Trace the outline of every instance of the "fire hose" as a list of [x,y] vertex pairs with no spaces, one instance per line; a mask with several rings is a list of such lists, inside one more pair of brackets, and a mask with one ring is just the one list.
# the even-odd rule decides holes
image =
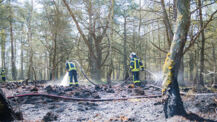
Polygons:
[[86,101],[97,102],[112,101],[123,101],[131,99],[135,99],[150,98],[154,98],[161,97],[161,95],[155,95],[143,96],[139,96],[124,98],[105,98],[101,99],[85,98],[76,98],[64,96],[54,95],[55,94],[39,93],[26,93],[28,94],[23,94],[11,96],[6,97],[9,99],[11,99],[17,97],[35,96],[41,96],[53,98],[60,99],[68,100],[77,101]]
[[98,85],[96,84],[88,78],[80,64],[79,65],[78,61],[74,60],[72,61],[75,62],[79,67],[81,72],[86,79],[92,84],[96,86]]

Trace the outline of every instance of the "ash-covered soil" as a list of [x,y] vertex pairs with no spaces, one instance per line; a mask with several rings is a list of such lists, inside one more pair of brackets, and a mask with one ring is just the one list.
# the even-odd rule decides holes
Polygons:
[[[145,98],[122,100],[101,101],[97,102],[85,101],[78,101],[46,96],[26,96],[11,98],[9,100],[11,104],[16,111],[21,111],[23,115],[24,121],[53,121],[72,122],[76,121],[93,122],[120,122],[124,121],[141,122],[148,122],[152,121],[157,122],[172,121],[170,122],[179,121],[191,121],[186,118],[177,116],[169,119],[165,119],[163,109],[163,105],[162,98],[158,96],[161,94],[160,89],[154,87],[148,84],[136,88],[128,84],[124,85],[119,84],[115,85],[110,88],[105,85],[101,85],[98,87],[87,85],[83,85],[79,87],[72,87],[54,86],[46,85],[46,81],[39,83],[30,83],[27,85],[18,82],[12,83],[5,83],[0,85],[7,97],[10,96],[26,94],[33,93],[43,93],[60,96],[66,96],[71,98],[90,99],[98,99],[125,98],[131,98],[141,96],[151,97],[149,98]],[[196,114],[199,116],[188,115],[195,117],[197,121],[203,120],[199,118],[207,119],[207,121],[217,121],[217,115],[216,111],[217,105],[217,95],[208,96],[200,95],[198,96],[182,96],[183,101],[187,112]]]

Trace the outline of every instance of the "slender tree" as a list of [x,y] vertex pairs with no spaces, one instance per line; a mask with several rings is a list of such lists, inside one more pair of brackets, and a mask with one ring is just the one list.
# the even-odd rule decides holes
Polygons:
[[9,18],[10,32],[11,46],[11,66],[12,70],[11,68],[12,76],[13,80],[16,80],[17,73],[16,72],[15,58],[14,53],[14,41],[13,26],[13,13],[12,9],[11,0],[9,0],[9,9],[10,13]]
[[[203,76],[204,70],[204,59],[205,61],[204,57],[205,53],[204,55],[205,47],[205,37],[204,30],[202,30],[201,33],[201,45],[200,60],[200,70],[199,77],[199,81],[197,82],[200,82],[196,85],[198,85],[197,89],[198,88],[204,87],[204,83],[203,79],[204,80]],[[201,0],[198,0],[199,15],[200,21],[200,26],[201,28],[205,25],[203,24],[202,5]]]
[[165,116],[167,117],[171,117],[175,115],[184,115],[186,114],[181,97],[180,96],[179,88],[177,80],[178,76],[178,73],[180,65],[184,47],[186,42],[188,32],[190,24],[190,1],[186,0],[177,0],[177,10],[178,8],[177,22],[175,34],[174,34],[172,43],[171,44],[169,53],[167,54],[167,58],[166,58],[163,70],[164,74],[164,79],[162,85],[162,91],[163,95],[167,89],[167,98],[165,102],[164,108]]

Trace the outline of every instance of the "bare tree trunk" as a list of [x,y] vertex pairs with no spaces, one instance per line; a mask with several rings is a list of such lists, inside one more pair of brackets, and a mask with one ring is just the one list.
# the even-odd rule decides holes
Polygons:
[[120,74],[121,70],[120,72],[121,68],[120,63],[121,61],[118,62],[118,67],[116,75],[116,80],[119,80],[120,76]]
[[124,80],[126,80],[129,76],[127,66],[127,34],[126,36],[127,30],[126,26],[127,24],[127,18],[125,15],[124,20],[124,54],[123,63],[124,61],[123,65],[124,63],[123,68],[124,69],[123,76]]
[[164,0],[161,0],[161,6],[163,10],[163,21],[165,25],[167,34],[167,39],[168,37],[167,41],[168,39],[168,44],[170,47],[171,43],[172,38],[173,40],[173,35],[174,35],[172,30],[168,15],[166,9]]
[[112,81],[111,82],[112,72],[114,72],[113,60],[112,49],[113,35],[113,23],[114,9],[114,0],[112,0],[112,14],[110,19],[111,23],[110,21],[111,25],[111,29],[110,36],[111,37],[109,41],[109,59],[110,61],[109,66],[109,70],[107,74],[107,82],[110,88],[111,87],[111,83]]
[[13,80],[16,80],[16,68],[15,64],[14,51],[13,38],[13,31],[12,22],[10,22],[10,30],[11,44],[11,65],[12,69],[11,73],[12,71],[12,76]]
[[0,89],[0,104],[1,102],[0,106],[1,104],[0,111],[0,121],[5,122],[7,122],[12,121],[16,119],[16,115],[12,108],[12,107],[9,103],[9,102],[4,95],[3,91]]
[[[194,55],[195,59],[195,69],[194,67],[195,71],[195,75],[194,79],[193,86],[196,91],[197,88],[197,83],[199,79],[199,71],[198,70],[199,68],[197,60],[199,60],[199,51],[195,50],[195,57]],[[199,45],[197,45],[197,48],[199,48]]]
[[183,58],[185,57],[182,57],[179,70],[178,75],[178,83],[182,86],[186,85],[184,83],[184,59]]
[[64,64],[62,63],[60,63],[60,77],[64,75]]
[[52,80],[55,80],[56,76],[56,68],[57,68],[56,64],[57,66],[56,62],[57,48],[57,33],[55,33],[53,39],[54,37],[53,42],[53,50],[52,63]]
[[[110,20],[109,19],[111,15],[111,8],[109,12],[107,21],[105,26],[102,30],[102,31],[103,32],[98,35],[97,33],[96,35],[95,28],[94,26],[94,31],[88,32],[91,33],[91,37],[93,37],[94,43],[94,45],[92,45],[82,30],[73,12],[70,8],[66,0],[62,0],[71,16],[76,25],[77,28],[87,47],[88,47],[89,53],[91,55],[89,55],[91,59],[89,60],[91,64],[93,69],[91,70],[91,74],[95,80],[100,81],[101,79],[102,66],[103,66],[107,58],[109,53],[107,55],[105,58],[105,59],[102,60],[102,50],[101,43],[106,34]],[[88,4],[89,4],[88,11],[91,6],[91,0],[90,0]],[[94,49],[93,47],[94,46]]]
[[[202,30],[201,35],[202,39],[201,37],[202,40],[200,41],[202,41],[201,46],[200,61],[200,74],[198,75],[200,75],[199,79],[199,83],[197,84],[199,89],[204,87],[204,81],[203,77],[204,69],[204,55],[205,43],[205,39],[204,30]],[[198,0],[199,13],[200,21],[200,27],[203,28],[203,24],[202,9],[201,0]]]
[[217,77],[216,72],[217,64],[216,59],[217,61],[216,56],[215,49],[215,45],[216,44],[212,43],[213,48],[212,46],[212,52],[214,64],[214,72],[213,77],[212,81],[213,79],[212,86],[213,88],[217,88]]
[[1,61],[2,65],[2,68],[5,68],[5,48],[6,44],[5,46],[6,42],[5,31],[3,28],[1,31],[1,55],[2,63]]
[[33,78],[33,69],[32,71],[33,63],[33,56],[32,41],[32,29],[31,22],[32,18],[33,14],[32,16],[33,12],[33,0],[31,0],[31,9],[30,13],[31,11],[30,18],[27,25],[28,25],[28,35],[27,35],[29,46],[29,50],[28,48],[29,54],[29,63],[28,61],[29,64],[28,69],[27,78],[32,80]]
[[[92,8],[92,4],[91,0],[88,0],[88,7],[89,23],[89,28],[88,37],[88,41],[92,50],[94,47],[93,43],[93,39],[92,34],[93,36],[92,32],[93,34],[93,17]],[[97,68],[97,63],[95,57],[94,59],[94,54],[90,52],[89,53],[89,58],[88,56],[90,67],[91,78],[96,80],[97,78],[97,70],[96,66]]]
[[24,53],[23,44],[21,40],[21,52],[20,56],[21,60],[20,58],[21,62],[20,60],[20,67],[21,65],[20,70],[20,78],[18,79],[24,79],[24,65],[23,67],[24,60],[24,56],[23,51]]
[[[159,67],[158,65],[160,72],[162,69],[162,63],[161,56],[162,58],[161,53],[161,51],[159,51],[159,65],[158,63]],[[160,31],[158,28],[158,42],[158,47],[161,48],[161,36],[160,38],[161,34],[160,36]],[[159,28],[160,28],[159,23],[161,22],[158,22],[158,27]]]
[[[20,80],[24,79],[24,65],[23,67],[24,60],[24,56],[23,51],[24,53],[23,42],[23,37],[21,34],[21,43],[20,41],[21,45],[21,49],[20,60],[20,67],[21,65],[20,70],[20,74],[19,78]],[[23,26],[22,24],[22,28],[25,28]],[[24,32],[24,31],[23,30],[23,32]]]
[[177,0],[173,0],[173,16],[175,22],[177,18]]
[[48,70],[49,80],[52,80],[52,56],[50,52],[49,53],[49,65]]
[[[45,71],[44,74],[45,72],[44,76],[44,80],[49,80],[49,57],[46,51],[45,56],[45,60],[44,60],[46,67],[45,66]],[[47,59],[48,59],[48,60],[47,61]]]
[[164,73],[164,80],[162,86],[162,93],[165,93],[167,89],[168,91],[167,98],[165,102],[164,109],[165,114],[166,118],[171,117],[175,115],[186,115],[186,112],[184,108],[182,100],[180,95],[179,86],[177,81],[178,73],[180,65],[184,47],[186,42],[188,32],[190,24],[190,1],[186,0],[187,1],[182,0],[178,0],[177,2],[178,14],[177,20],[176,31],[171,45],[170,50],[165,61],[164,68],[163,67]]
[[195,60],[194,62],[194,57],[193,53],[189,53],[189,69],[190,81],[193,81],[193,76],[194,66]]
[[12,71],[11,69],[12,75],[12,79],[15,80],[16,80],[16,67],[15,63],[14,50],[14,45],[13,30],[13,25],[12,20],[13,22],[13,16],[12,18],[13,15],[12,10],[11,3],[9,3],[10,5],[10,9],[9,7],[10,13],[10,18],[9,22],[10,28],[10,32],[11,46],[11,63]]

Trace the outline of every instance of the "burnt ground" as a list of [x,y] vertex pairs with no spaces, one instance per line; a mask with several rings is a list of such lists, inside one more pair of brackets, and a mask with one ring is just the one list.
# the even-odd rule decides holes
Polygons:
[[[79,87],[72,87],[54,86],[46,85],[46,81],[42,81],[39,83],[30,83],[26,85],[19,82],[11,83],[5,83],[0,85],[7,97],[10,96],[23,94],[30,93],[44,93],[56,95],[61,96],[66,96],[71,98],[90,99],[97,99],[120,98],[124,98],[142,96],[152,96],[158,95],[153,98],[145,98],[124,100],[106,101],[102,102],[80,101],[61,99],[45,96],[27,96],[11,98],[9,100],[15,111],[21,111],[23,115],[24,121],[61,121],[65,122],[78,121],[98,122],[105,121],[105,122],[128,121],[142,122],[151,121],[157,122],[172,121],[170,122],[179,121],[191,121],[184,117],[175,116],[175,117],[169,119],[165,119],[163,111],[163,106],[162,97],[156,97],[161,94],[160,89],[154,87],[148,84],[141,87],[135,88],[128,84],[122,86],[119,84],[114,85],[112,88],[109,88],[105,85],[100,85],[99,87],[95,87],[90,85],[83,85]],[[192,121],[202,121],[202,118],[206,119],[206,121],[217,121],[217,115],[216,111],[217,105],[217,95],[206,95],[188,96],[184,95],[186,96],[182,96],[183,101],[190,118],[193,118]],[[189,114],[191,113],[196,113],[197,115]]]

